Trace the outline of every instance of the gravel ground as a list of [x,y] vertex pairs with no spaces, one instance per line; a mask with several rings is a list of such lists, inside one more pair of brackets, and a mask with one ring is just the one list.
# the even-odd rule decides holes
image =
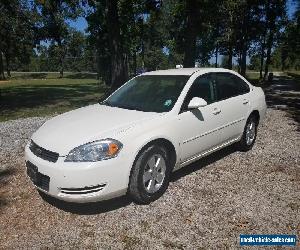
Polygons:
[[239,249],[239,234],[297,234],[299,239],[300,223],[300,148],[299,125],[283,111],[269,109],[264,125],[260,126],[257,141],[252,151],[245,153],[237,152],[231,147],[214,154],[191,165],[173,174],[172,181],[165,195],[154,203],[145,206],[137,205],[124,197],[105,202],[83,205],[70,204],[51,200],[45,201],[32,186],[25,175],[24,166],[23,149],[30,135],[48,118],[30,118],[0,123],[0,168],[2,172],[0,179],[0,248],[75,248],[132,249]]

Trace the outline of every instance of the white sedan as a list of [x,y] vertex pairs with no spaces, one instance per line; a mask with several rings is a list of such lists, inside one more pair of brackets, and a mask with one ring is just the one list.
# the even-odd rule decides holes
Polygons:
[[127,194],[137,203],[146,204],[158,199],[167,189],[172,172],[224,147],[234,143],[243,151],[251,149],[255,141],[259,122],[263,120],[266,110],[265,94],[261,88],[252,86],[247,80],[235,72],[226,69],[190,68],[146,72],[130,80],[102,102],[62,114],[46,122],[34,133],[25,150],[27,173],[36,188],[50,196],[66,201],[77,202],[91,202],[108,199]]

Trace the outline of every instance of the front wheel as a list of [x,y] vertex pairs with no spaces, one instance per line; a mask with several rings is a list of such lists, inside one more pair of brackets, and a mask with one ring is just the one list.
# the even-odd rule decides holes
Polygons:
[[246,151],[250,150],[253,146],[255,142],[257,134],[257,128],[258,122],[255,116],[251,115],[248,119],[245,126],[242,138],[241,139],[237,144],[239,150],[242,151]]
[[148,204],[163,195],[169,185],[169,181],[171,169],[166,150],[158,145],[151,145],[140,153],[137,158],[135,162],[131,173],[129,187],[128,191],[133,200],[140,204]]

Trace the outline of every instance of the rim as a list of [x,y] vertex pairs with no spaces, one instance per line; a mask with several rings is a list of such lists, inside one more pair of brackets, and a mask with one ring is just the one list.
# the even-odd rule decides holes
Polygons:
[[250,121],[247,125],[246,132],[246,141],[247,145],[251,145],[254,142],[256,130],[255,126],[255,122],[254,121]]
[[143,175],[143,181],[145,189],[148,193],[154,193],[158,191],[161,187],[164,181],[166,172],[166,163],[163,157],[159,154],[154,154],[148,161],[146,165],[145,171]]

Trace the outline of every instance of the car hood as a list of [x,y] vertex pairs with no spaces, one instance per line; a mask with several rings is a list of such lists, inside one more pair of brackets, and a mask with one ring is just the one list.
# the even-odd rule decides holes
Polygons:
[[35,143],[44,148],[58,153],[62,156],[67,155],[73,148],[86,143],[100,139],[112,137],[127,130],[144,121],[161,116],[163,114],[148,112],[143,112],[134,110],[130,110],[96,104],[95,104],[59,115],[50,120],[45,123],[33,134],[32,139]]

